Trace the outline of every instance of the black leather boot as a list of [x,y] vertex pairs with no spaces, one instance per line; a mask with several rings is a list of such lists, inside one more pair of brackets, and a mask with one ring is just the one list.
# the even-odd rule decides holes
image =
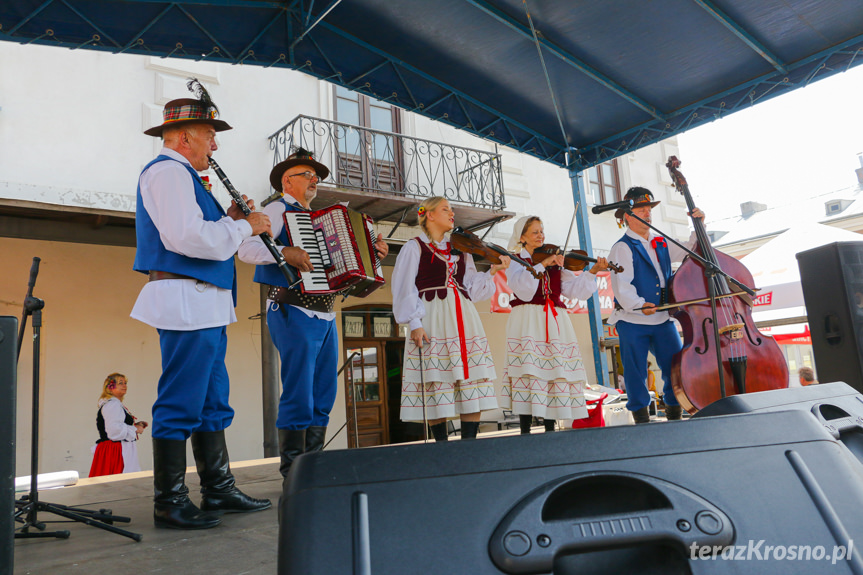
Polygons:
[[532,415],[525,415],[521,414],[519,417],[519,425],[521,434],[525,435],[531,433],[532,419]]
[[470,439],[475,439],[477,436],[479,426],[479,422],[461,421],[461,437],[463,440]]
[[191,442],[201,486],[202,500],[200,509],[210,512],[239,513],[260,511],[270,508],[273,504],[267,499],[256,499],[245,494],[236,487],[235,479],[231,471],[224,430],[213,432],[196,432],[191,435]]
[[154,522],[157,527],[184,529],[203,529],[215,527],[221,523],[221,519],[214,515],[202,511],[192,503],[188,496],[188,489],[184,482],[186,467],[186,442],[182,440],[171,440],[152,438],[154,467],[153,471],[154,483]]
[[429,426],[432,432],[433,437],[436,442],[444,441],[448,441],[447,421],[437,424]]
[[678,405],[666,405],[665,412],[667,421],[680,420],[682,416],[682,406]]
[[645,407],[638,410],[632,412],[635,424],[642,424],[651,422],[650,421],[649,407]]
[[290,468],[293,462],[297,457],[305,452],[307,430],[278,429],[280,457],[281,459],[280,468],[280,472],[284,479],[287,479]]
[[326,426],[313,426],[306,429],[305,446],[305,453],[321,451],[324,445],[327,428]]
[[550,419],[544,419],[544,426],[545,432],[555,432],[556,430],[556,420]]

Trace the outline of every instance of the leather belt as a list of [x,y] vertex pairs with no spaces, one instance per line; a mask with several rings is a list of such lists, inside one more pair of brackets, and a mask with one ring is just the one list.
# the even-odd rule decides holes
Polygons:
[[269,285],[267,298],[279,304],[291,305],[313,311],[328,313],[332,313],[336,294],[337,293],[317,295],[304,294],[298,289],[289,289],[284,287]]
[[197,281],[202,281],[190,276],[161,271],[154,271],[150,270],[149,273],[149,281],[155,281],[171,279],[189,279]]

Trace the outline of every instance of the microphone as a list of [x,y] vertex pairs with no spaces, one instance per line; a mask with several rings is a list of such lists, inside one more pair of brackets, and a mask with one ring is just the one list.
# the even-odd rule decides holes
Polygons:
[[38,257],[34,257],[32,262],[28,284],[29,291],[28,295],[32,295],[32,290],[35,285],[41,259]]
[[607,204],[594,206],[591,210],[593,214],[600,214],[609,211],[614,210],[631,208],[633,204],[633,200],[626,200]]

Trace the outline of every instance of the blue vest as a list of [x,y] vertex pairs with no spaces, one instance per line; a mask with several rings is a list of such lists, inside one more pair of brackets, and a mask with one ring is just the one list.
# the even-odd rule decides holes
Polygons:
[[[625,235],[617,242],[626,242],[630,247],[632,252],[633,270],[634,276],[632,282],[639,296],[656,305],[661,305],[661,291],[660,282],[656,270],[640,240]],[[667,246],[658,246],[655,251],[664,277],[665,285],[668,287],[672,274],[670,255]]]
[[[188,257],[169,250],[162,243],[158,230],[144,207],[139,183],[137,191],[136,220],[136,229],[137,247],[133,269],[147,275],[150,270],[167,272],[184,275],[209,283],[224,289],[231,289],[236,295],[236,279],[233,256],[223,261],[211,260]],[[191,167],[181,163],[192,175],[196,202],[202,211],[204,221],[218,221],[227,214],[222,207],[204,187],[198,175]],[[166,155],[160,155],[147,165],[142,173],[158,161],[178,161]]]
[[[283,287],[288,287],[288,283],[285,277],[279,269],[278,265],[274,263],[273,264],[257,265],[253,279],[253,281],[258,283]],[[285,207],[285,211],[298,212],[307,212],[304,208],[296,204],[287,203],[283,198],[279,200]],[[286,228],[283,224],[282,230],[276,239],[282,246],[290,246]],[[289,266],[294,272],[297,278],[300,278],[300,273],[295,267]],[[293,289],[299,289],[298,286]]]

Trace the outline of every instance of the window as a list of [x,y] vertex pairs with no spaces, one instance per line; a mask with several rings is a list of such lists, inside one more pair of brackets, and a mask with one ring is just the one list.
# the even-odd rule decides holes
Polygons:
[[401,191],[401,182],[399,167],[401,156],[398,140],[392,136],[378,132],[398,133],[400,129],[399,109],[388,104],[368,97],[341,86],[335,86],[336,104],[336,121],[359,128],[343,128],[337,135],[340,166],[336,181],[345,186],[380,191]]
[[380,394],[378,361],[378,347],[361,347],[346,350],[349,357],[356,353],[352,359],[350,376],[352,385],[349,389],[352,397],[355,393],[358,402],[369,401],[380,401]]
[[605,204],[620,201],[622,198],[618,173],[617,160],[616,159],[592,167],[588,169],[588,176],[591,193],[596,204]]

